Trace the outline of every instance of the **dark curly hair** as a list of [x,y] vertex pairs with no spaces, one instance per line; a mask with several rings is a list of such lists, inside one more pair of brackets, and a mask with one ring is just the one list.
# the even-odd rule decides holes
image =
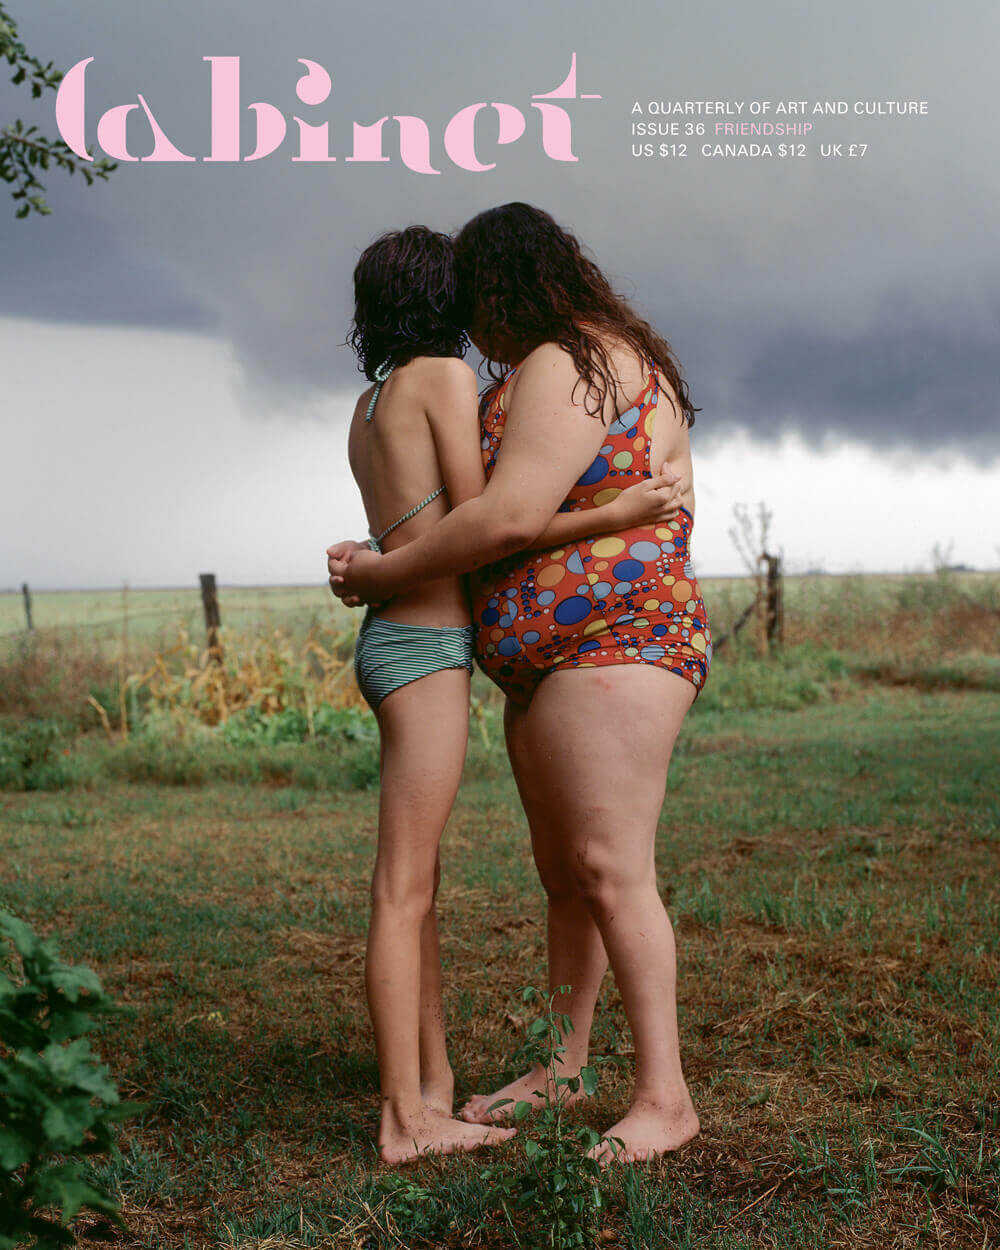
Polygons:
[[400,231],[383,234],[364,250],[354,271],[355,314],[347,341],[358,356],[358,367],[370,381],[375,380],[375,370],[386,361],[399,367],[418,356],[463,357],[470,343],[464,329],[466,321],[457,299],[457,273],[453,241],[449,236],[416,224]]
[[[470,325],[486,345],[489,375],[497,385],[512,365],[542,343],[556,342],[569,352],[587,389],[584,405],[590,415],[601,414],[609,392],[617,403],[620,388],[601,338],[610,337],[627,342],[644,361],[652,360],[674,388],[687,424],[693,425],[696,412],[671,347],[614,292],[596,264],[584,255],[578,240],[543,211],[520,201],[487,210],[470,220],[458,233],[455,244],[462,301],[469,308]],[[517,351],[516,360],[504,358]]]

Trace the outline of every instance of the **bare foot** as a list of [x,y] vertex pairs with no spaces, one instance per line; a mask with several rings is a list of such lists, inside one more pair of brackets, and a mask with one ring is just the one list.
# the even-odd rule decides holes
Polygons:
[[614,1162],[627,1163],[654,1159],[665,1153],[677,1150],[697,1135],[700,1129],[699,1120],[689,1096],[682,1101],[668,1106],[639,1101],[635,1103],[621,1120],[606,1131],[601,1140],[588,1154],[600,1162],[602,1167]]
[[452,1116],[454,1092],[454,1077],[452,1072],[449,1068],[445,1073],[439,1076],[429,1077],[421,1082],[421,1097],[424,1107],[429,1110],[448,1117]]
[[[460,1118],[468,1122],[482,1124],[501,1123],[511,1119],[515,1102],[526,1101],[534,1108],[544,1105],[546,1098],[545,1089],[553,1100],[556,1092],[546,1071],[539,1065],[535,1065],[526,1075],[506,1085],[491,1095],[474,1095],[459,1112]],[[581,1087],[573,1094],[566,1085],[558,1088],[559,1099],[565,1108],[588,1096]],[[559,1071],[559,1075],[575,1076],[579,1068],[568,1067]],[[499,1100],[513,1100],[492,1112],[488,1109]]]
[[393,1166],[412,1161],[424,1155],[441,1155],[469,1151],[485,1146],[496,1145],[514,1136],[517,1130],[492,1126],[471,1125],[442,1114],[424,1109],[418,1116],[404,1123],[389,1112],[383,1116],[379,1137],[379,1156],[383,1163]]

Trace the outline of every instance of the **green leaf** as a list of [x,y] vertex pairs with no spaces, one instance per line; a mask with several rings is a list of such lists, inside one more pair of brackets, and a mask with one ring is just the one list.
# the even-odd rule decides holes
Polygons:
[[105,1107],[103,1111],[103,1119],[109,1123],[118,1122],[137,1115],[142,1115],[150,1109],[151,1104],[137,1101],[128,1101]]
[[0,1170],[7,1173],[11,1173],[31,1159],[33,1152],[33,1146],[31,1142],[10,1127],[0,1126]]
[[35,1195],[39,1206],[60,1206],[63,1224],[70,1223],[84,1207],[112,1216],[117,1215],[118,1207],[107,1194],[95,1188],[82,1179],[82,1170],[80,1164],[69,1163],[51,1168],[40,1177]]
[[42,941],[28,924],[6,911],[0,909],[0,935],[9,938],[20,956],[24,959],[35,958],[40,952],[42,948]]
[[85,1011],[75,1010],[68,1010],[60,1013],[52,1019],[49,1034],[53,1042],[64,1042],[81,1036],[92,1031],[98,1027],[98,1023]]
[[75,1003],[83,993],[92,994],[103,1002],[103,992],[100,980],[92,970],[86,967],[64,965],[53,970],[51,977],[51,983],[56,989],[61,990],[69,1001]]
[[518,1122],[522,1120],[529,1114],[532,1109],[531,1102],[520,1100],[515,1103],[513,1114],[513,1118]]
[[71,1151],[82,1143],[95,1118],[96,1110],[87,1099],[64,1099],[60,1104],[47,1108],[42,1117],[42,1127],[48,1137],[52,1148],[59,1151]]
[[598,1079],[596,1071],[592,1066],[585,1066],[581,1068],[579,1075],[585,1093],[592,1096],[596,1092],[598,1085]]

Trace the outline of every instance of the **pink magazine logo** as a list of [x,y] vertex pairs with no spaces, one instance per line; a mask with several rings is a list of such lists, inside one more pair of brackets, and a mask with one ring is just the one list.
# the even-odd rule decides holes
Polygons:
[[[205,56],[211,67],[211,151],[199,159],[211,162],[259,161],[275,152],[284,140],[289,126],[282,112],[266,101],[248,104],[255,117],[255,147],[247,156],[240,152],[240,57]],[[97,142],[105,155],[117,161],[192,162],[200,158],[181,151],[166,134],[143,95],[138,93],[138,102],[108,108],[97,121]],[[528,128],[524,112],[511,104],[479,102],[460,108],[445,125],[442,139],[445,153],[455,166],[474,173],[496,169],[496,161],[481,161],[477,152],[476,121],[482,110],[494,110],[498,125],[497,144],[508,145],[520,139]],[[441,174],[431,163],[431,134],[427,123],[417,115],[386,115],[370,125],[353,122],[352,148],[346,163],[385,163],[393,158],[384,154],[383,129],[390,120],[398,124],[399,158],[413,173]],[[571,120],[568,109],[551,101],[601,99],[600,95],[577,94],[575,52],[568,75],[554,90],[532,95],[530,108],[540,113],[542,150],[552,160],[573,162]],[[83,160],[94,160],[86,145],[86,71],[94,56],[75,63],[65,74],[58,89],[55,108],[58,131],[67,145]],[[294,114],[299,139],[293,161],[333,163],[339,158],[330,153],[329,122],[309,122]],[[328,100],[332,87],[331,75],[318,62],[299,58],[306,71],[296,83],[296,95],[302,103],[314,108]],[[141,107],[152,135],[153,148],[146,156],[136,156],[128,150],[126,131],[128,115]]]

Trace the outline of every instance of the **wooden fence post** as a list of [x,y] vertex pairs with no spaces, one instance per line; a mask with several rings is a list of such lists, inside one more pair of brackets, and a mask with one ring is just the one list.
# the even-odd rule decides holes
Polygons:
[[128,628],[128,582],[122,582],[122,634],[121,649],[119,659],[119,710],[121,734],[123,743],[128,740],[128,719],[126,703],[126,694],[128,682],[128,669],[129,665],[128,656],[129,643]]
[[217,633],[221,625],[215,573],[204,573],[199,575],[209,650],[212,660],[221,664],[222,656],[222,650]]
[[768,648],[772,652],[783,643],[783,583],[780,557],[763,552],[762,558],[766,563],[766,603],[765,630]]
[[33,625],[31,595],[28,584],[26,582],[22,584],[22,592],[24,603],[26,618],[26,627],[28,631],[32,631],[34,627]]

